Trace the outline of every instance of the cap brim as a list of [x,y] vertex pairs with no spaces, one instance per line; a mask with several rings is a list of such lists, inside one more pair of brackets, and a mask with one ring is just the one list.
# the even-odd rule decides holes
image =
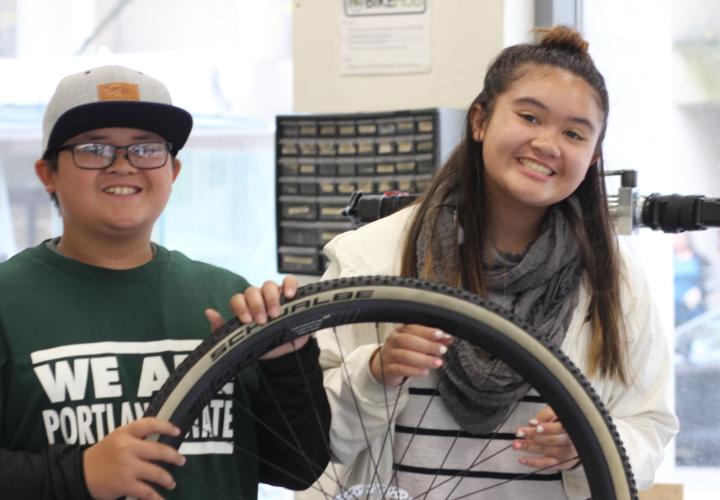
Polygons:
[[133,128],[150,131],[159,135],[172,144],[171,152],[174,156],[185,144],[192,128],[193,121],[191,114],[181,108],[166,104],[151,102],[119,101],[105,101],[85,104],[73,108],[67,111],[58,118],[48,139],[44,157],[69,139],[79,134],[95,129],[113,127]]

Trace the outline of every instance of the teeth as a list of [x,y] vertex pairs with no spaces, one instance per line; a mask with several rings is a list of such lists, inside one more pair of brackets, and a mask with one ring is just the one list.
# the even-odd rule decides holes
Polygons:
[[115,195],[130,195],[139,192],[139,188],[135,187],[123,186],[110,186],[112,187],[104,188],[104,192]]
[[553,174],[553,171],[549,168],[539,163],[527,158],[523,158],[519,161],[524,166],[529,169],[543,174],[549,176]]

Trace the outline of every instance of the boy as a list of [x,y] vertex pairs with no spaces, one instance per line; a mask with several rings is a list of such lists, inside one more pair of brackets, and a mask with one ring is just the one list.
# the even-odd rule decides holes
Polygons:
[[[204,410],[179,451],[142,438],[154,433],[176,435],[181,431],[168,422],[143,417],[144,408],[171,371],[206,335],[208,324],[216,328],[230,311],[227,299],[249,286],[243,278],[150,242],[152,228],[164,208],[182,164],[175,156],[185,143],[193,124],[189,113],[173,105],[163,83],[126,67],[105,66],[63,78],[49,102],[43,121],[43,156],[35,164],[36,172],[63,218],[63,233],[0,264],[0,486],[4,498],[114,498],[125,495],[154,500],[166,494],[174,498],[256,498],[258,481],[297,489],[308,488],[325,467],[329,413],[314,339],[300,338],[295,345],[280,346],[226,385]],[[261,376],[291,416],[279,415],[271,398],[259,397]],[[293,296],[296,284],[291,278],[282,287],[264,286],[267,297]],[[302,373],[307,373],[313,395],[308,395]],[[298,436],[301,452],[289,446]],[[282,355],[297,348],[297,354]]]

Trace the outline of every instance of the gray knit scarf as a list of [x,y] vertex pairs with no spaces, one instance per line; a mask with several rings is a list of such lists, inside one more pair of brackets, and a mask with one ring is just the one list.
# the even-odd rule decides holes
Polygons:
[[[559,207],[554,206],[548,210],[539,235],[521,255],[500,252],[493,247],[486,255],[484,267],[487,298],[494,303],[510,311],[533,327],[537,335],[557,346],[562,343],[578,300],[578,291],[581,275],[579,248],[569,223]],[[471,433],[482,434],[494,432],[500,427],[516,403],[526,395],[531,385],[504,363],[465,341],[457,339],[448,349],[442,369],[438,371],[440,381],[439,390],[445,405],[460,426]],[[455,270],[456,245],[462,244],[462,228],[458,227],[454,200],[450,197],[442,202],[439,217],[434,226],[436,234],[433,244],[433,271],[447,283]],[[421,230],[417,248],[419,276],[425,260],[426,239]],[[570,199],[571,205],[578,213],[581,209],[576,199]]]

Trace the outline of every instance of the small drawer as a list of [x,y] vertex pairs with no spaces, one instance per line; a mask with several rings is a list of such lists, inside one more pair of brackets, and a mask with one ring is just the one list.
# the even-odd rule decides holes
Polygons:
[[300,130],[299,131],[301,136],[316,136],[317,134],[317,126],[314,124],[304,124],[300,126]]
[[412,173],[416,171],[416,162],[412,161],[405,162],[396,162],[396,170],[398,174],[407,174]]
[[299,171],[298,164],[293,162],[294,163],[280,163],[279,165],[280,173],[279,171],[280,176],[297,176]]
[[297,156],[299,152],[299,148],[297,143],[293,142],[289,142],[285,143],[280,143],[280,154],[284,156]]
[[337,128],[335,124],[320,124],[319,129],[319,135],[322,136],[333,136],[337,135]]
[[355,155],[357,152],[356,145],[352,142],[341,142],[337,144],[337,155]]
[[432,140],[426,140],[422,141],[419,141],[415,143],[415,148],[417,152],[432,152],[434,144]]
[[394,174],[395,172],[395,164],[393,163],[380,163],[375,166],[375,173],[382,175]]
[[354,136],[356,135],[356,131],[355,124],[340,124],[338,128],[338,134],[341,136]]
[[375,174],[375,170],[376,168],[374,163],[359,163],[356,170],[358,176],[371,176]]
[[318,164],[317,172],[318,176],[326,176],[333,177],[337,174],[336,165],[334,164]]
[[336,156],[336,146],[334,142],[322,142],[318,144],[318,154],[321,156]]
[[362,140],[357,142],[357,155],[371,155],[375,153],[374,143],[370,140]]
[[343,177],[356,175],[356,168],[355,164],[337,164],[337,175]]
[[302,163],[298,165],[298,174],[304,176],[313,176],[317,174],[317,165],[313,163]]
[[424,120],[419,120],[417,123],[417,132],[420,133],[429,133],[433,131],[434,129],[434,124],[432,119],[428,119]]
[[365,193],[374,193],[375,191],[375,183],[371,180],[360,180],[357,184],[357,190],[362,192]]
[[280,182],[279,188],[280,194],[294,195],[299,193],[299,188],[297,183],[293,182]]
[[415,123],[411,120],[397,121],[397,133],[404,134],[411,134],[415,132]]
[[314,228],[286,227],[282,227],[280,234],[281,245],[316,246],[319,244],[318,237],[318,230]]
[[317,144],[313,142],[301,142],[299,144],[300,156],[313,156],[317,155]]
[[346,207],[348,205],[335,202],[330,202],[326,203],[320,202],[319,213],[318,220],[329,220],[333,221],[346,219],[342,212]]
[[296,125],[281,125],[281,134],[282,136],[291,137],[297,137],[299,134],[299,127]]
[[317,204],[314,202],[281,202],[281,218],[289,220],[313,220],[317,219]]
[[392,135],[397,133],[397,125],[394,123],[381,123],[379,124],[378,125],[378,135]]
[[318,185],[318,194],[323,195],[332,195],[336,194],[336,183],[329,181],[319,181],[317,187]]
[[279,254],[279,266],[281,272],[304,274],[317,274],[321,271],[320,264],[320,256],[316,249],[313,253],[297,252],[286,249]]
[[414,149],[414,143],[412,139],[398,139],[397,144],[397,154],[405,154],[412,153]]
[[305,182],[301,183],[298,183],[298,189],[300,195],[316,195],[318,191],[318,185],[314,182]]
[[430,160],[423,160],[417,162],[417,172],[420,173],[429,173],[433,171],[433,162]]
[[413,180],[401,180],[397,181],[397,189],[400,191],[410,192],[411,193],[416,192],[417,187],[415,181]]
[[377,125],[374,123],[357,123],[357,133],[360,135],[372,135],[376,134],[377,130]]
[[337,194],[342,195],[348,194],[348,195],[357,190],[357,183],[353,182],[344,182],[340,181],[336,186],[336,190]]
[[377,144],[377,154],[382,155],[386,155],[395,153],[395,144],[392,142],[381,142]]
[[397,186],[396,182],[391,180],[379,180],[377,183],[377,190],[379,193],[383,193],[388,191],[392,191],[396,190]]

